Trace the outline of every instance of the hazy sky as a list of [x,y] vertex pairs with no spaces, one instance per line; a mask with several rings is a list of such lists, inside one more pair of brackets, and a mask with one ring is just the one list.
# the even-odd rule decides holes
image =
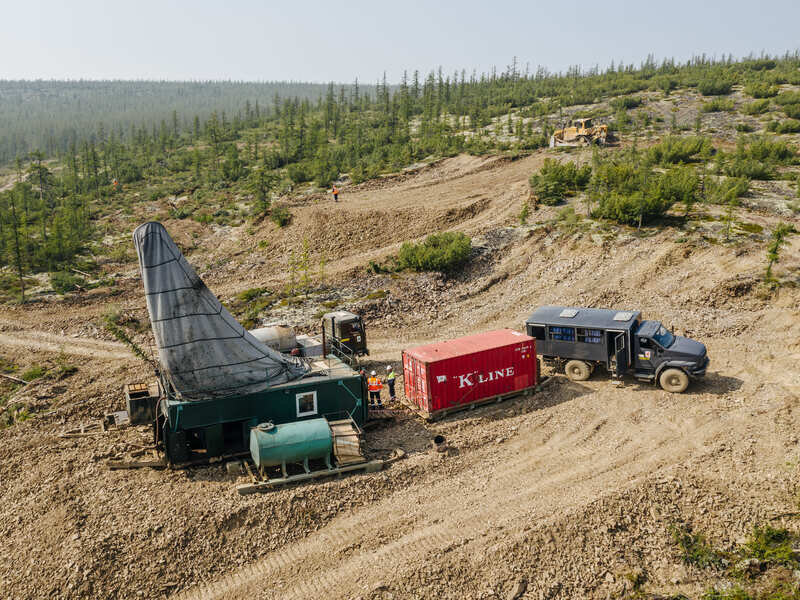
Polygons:
[[543,65],[555,72],[574,64],[607,66],[612,60],[639,63],[647,54],[684,59],[701,52],[711,55],[793,51],[800,48],[800,0],[645,0],[411,1],[283,0],[279,2],[247,0],[0,0],[0,78],[62,78],[291,80],[351,82],[356,76],[363,82],[375,82],[385,70],[390,83],[398,81],[404,69],[426,72],[441,65],[447,74],[457,69],[485,71],[495,65],[502,71],[516,54],[521,65]]

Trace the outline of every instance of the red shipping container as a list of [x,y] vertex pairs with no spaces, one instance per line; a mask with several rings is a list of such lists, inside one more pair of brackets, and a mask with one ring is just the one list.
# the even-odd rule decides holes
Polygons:
[[405,395],[409,402],[431,416],[442,411],[449,411],[480,401],[521,392],[536,385],[537,379],[537,363],[534,338],[510,329],[502,329],[416,347],[403,351],[403,359]]

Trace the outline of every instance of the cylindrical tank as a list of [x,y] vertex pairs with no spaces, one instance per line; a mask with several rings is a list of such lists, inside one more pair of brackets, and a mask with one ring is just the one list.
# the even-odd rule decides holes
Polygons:
[[289,352],[297,347],[296,335],[293,328],[283,325],[278,325],[254,329],[249,331],[256,339],[275,350],[281,352]]
[[277,425],[263,424],[251,429],[250,438],[250,450],[252,458],[258,467],[281,465],[285,463],[301,462],[307,459],[327,458],[332,450],[332,435],[330,427],[325,417]]

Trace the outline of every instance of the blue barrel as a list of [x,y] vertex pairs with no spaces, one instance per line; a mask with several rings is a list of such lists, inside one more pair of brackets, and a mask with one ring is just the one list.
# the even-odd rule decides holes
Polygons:
[[332,434],[326,418],[318,418],[307,420],[277,425],[269,423],[260,425],[251,429],[250,436],[250,451],[252,457],[257,467],[283,465],[287,463],[305,462],[309,459],[329,459],[332,448]]

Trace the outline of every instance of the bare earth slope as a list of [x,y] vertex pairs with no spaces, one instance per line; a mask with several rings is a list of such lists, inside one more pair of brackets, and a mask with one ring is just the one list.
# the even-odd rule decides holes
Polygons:
[[[121,384],[148,376],[148,369],[101,332],[100,317],[111,302],[142,320],[144,301],[133,267],[119,294],[5,309],[0,324],[0,351],[23,366],[71,357],[79,372],[62,380],[33,384],[17,394],[42,408],[35,418],[0,431],[0,593],[10,597],[355,598],[506,598],[523,579],[527,584],[524,598],[608,598],[630,589],[628,574],[642,570],[648,591],[697,596],[715,575],[682,565],[669,533],[669,526],[686,522],[728,548],[759,522],[794,527],[800,416],[800,290],[787,286],[770,293],[759,284],[764,266],[764,240],[740,234],[737,244],[711,243],[699,232],[571,229],[552,223],[557,209],[537,210],[526,227],[515,222],[529,177],[546,153],[518,160],[457,157],[390,181],[345,189],[337,206],[328,199],[296,202],[290,227],[206,231],[191,259],[223,299],[252,286],[279,286],[286,280],[285,255],[306,237],[314,251],[327,254],[330,285],[363,294],[379,288],[384,296],[357,304],[367,314],[372,360],[398,363],[400,349],[409,344],[505,326],[519,329],[533,306],[550,303],[638,308],[707,344],[712,361],[708,377],[680,396],[630,381],[616,389],[602,372],[580,385],[555,376],[539,393],[425,424],[400,410],[395,425],[369,434],[369,453],[378,457],[401,445],[410,455],[385,471],[251,497],[237,496],[233,480],[219,465],[182,471],[107,471],[102,460],[148,445],[147,430],[119,430],[96,436],[64,437],[60,434],[121,405]],[[468,271],[458,276],[366,274],[365,265],[392,255],[403,241],[443,229],[465,230],[479,247]],[[797,235],[783,251],[780,273],[796,276],[800,258]],[[773,212],[742,210],[742,216],[770,228],[779,219]],[[428,441],[439,432],[451,445],[447,454],[432,453]],[[260,239],[270,240],[269,252],[256,248]]]

